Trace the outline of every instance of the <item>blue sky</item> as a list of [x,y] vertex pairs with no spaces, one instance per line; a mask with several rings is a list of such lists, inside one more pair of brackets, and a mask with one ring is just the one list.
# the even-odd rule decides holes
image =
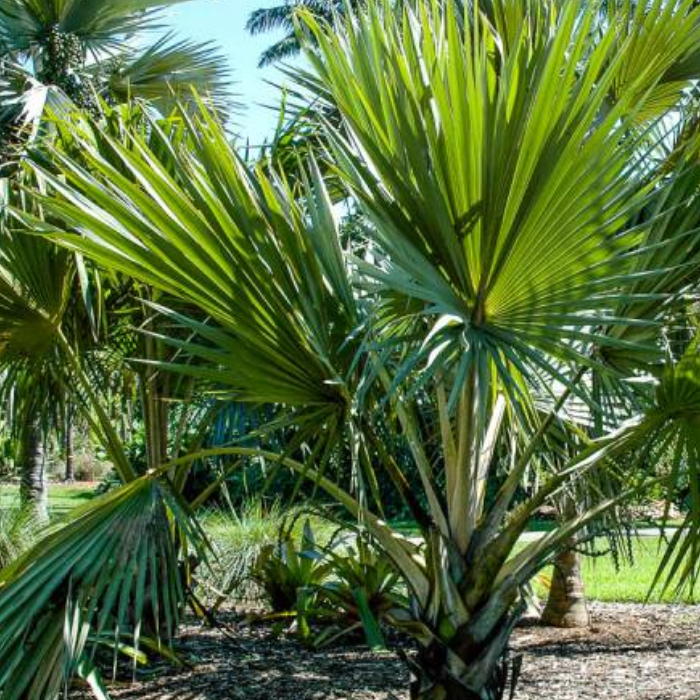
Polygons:
[[187,37],[200,41],[212,40],[219,44],[232,69],[238,100],[248,107],[235,121],[243,135],[249,138],[252,145],[257,145],[274,130],[276,122],[274,113],[260,105],[278,103],[277,91],[266,84],[264,80],[272,80],[278,83],[283,82],[283,77],[273,68],[262,70],[256,68],[260,53],[278,37],[274,34],[252,37],[245,31],[245,24],[250,13],[259,7],[281,4],[284,0],[192,0],[169,10],[170,23],[181,38]]

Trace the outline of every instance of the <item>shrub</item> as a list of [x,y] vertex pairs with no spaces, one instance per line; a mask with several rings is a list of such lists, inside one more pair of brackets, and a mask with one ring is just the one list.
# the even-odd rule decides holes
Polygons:
[[211,510],[203,516],[202,521],[214,550],[211,567],[202,567],[199,571],[198,582],[207,598],[211,599],[213,594],[215,609],[228,599],[252,601],[261,599],[261,589],[252,576],[253,569],[265,549],[275,544],[290,512],[284,510],[277,501],[269,505],[260,500],[246,502],[239,512],[232,510]]

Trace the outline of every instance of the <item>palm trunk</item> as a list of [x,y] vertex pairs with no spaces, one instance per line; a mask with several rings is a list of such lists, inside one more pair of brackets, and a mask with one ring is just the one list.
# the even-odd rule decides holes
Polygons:
[[65,414],[64,431],[64,446],[65,468],[65,481],[71,483],[75,480],[75,470],[73,444],[73,424],[71,411],[67,409]]
[[44,522],[48,520],[48,495],[45,477],[45,463],[40,416],[36,414],[28,417],[21,433],[20,456],[20,472],[21,476],[20,491],[20,499],[22,506],[32,512],[38,521]]
[[411,700],[501,700],[512,695],[519,674],[520,658],[510,659],[507,646],[514,627],[522,612],[522,607],[518,607],[491,626],[486,639],[478,642],[484,635],[478,615],[447,641],[436,640],[427,647],[421,650],[415,659],[409,662],[412,674],[410,693]]
[[542,621],[552,626],[562,628],[586,627],[590,624],[590,620],[581,569],[581,555],[573,549],[569,548],[560,552],[555,561],[554,569],[548,601],[542,615]]

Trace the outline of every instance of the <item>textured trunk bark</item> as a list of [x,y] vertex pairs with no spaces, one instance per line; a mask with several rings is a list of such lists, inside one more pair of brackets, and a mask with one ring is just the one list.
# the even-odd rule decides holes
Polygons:
[[555,560],[555,564],[548,601],[542,615],[542,620],[549,625],[562,628],[585,627],[590,624],[590,620],[581,569],[581,556],[571,548],[560,553]]
[[48,495],[45,477],[45,464],[41,424],[39,415],[30,415],[27,420],[21,434],[20,457],[20,473],[21,477],[20,490],[20,499],[23,506],[31,511],[39,521],[48,521]]

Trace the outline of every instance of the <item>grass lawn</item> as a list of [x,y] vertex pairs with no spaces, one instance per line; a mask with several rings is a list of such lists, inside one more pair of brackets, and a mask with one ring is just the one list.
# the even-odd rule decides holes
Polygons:
[[[664,545],[660,537],[636,537],[632,543],[633,565],[621,561],[618,569],[611,554],[601,556],[583,558],[583,572],[586,592],[589,599],[607,602],[631,602],[640,603],[647,602],[648,595],[663,554],[663,549],[659,550],[659,545]],[[692,599],[686,595],[680,602],[671,589],[662,595],[656,590],[648,599],[649,603],[670,602],[700,603],[700,596],[697,591]],[[545,597],[547,593],[546,586],[536,582],[535,587],[540,596]],[[552,569],[550,566],[541,573],[545,579],[551,577]],[[601,551],[605,551],[605,542],[601,542],[598,547]]]
[[[611,556],[596,558],[586,558],[584,562],[584,579],[589,597],[598,600],[612,602],[642,602],[646,600],[664,551],[664,544],[659,537],[643,537],[635,540],[633,544],[634,566],[622,565],[618,571]],[[657,591],[649,598],[649,602],[675,602],[673,588],[661,597]],[[686,598],[683,602],[700,603],[700,595],[696,592],[693,599]]]
[[[645,602],[660,559],[659,548],[660,539],[656,537],[643,537],[633,541],[634,566],[622,564],[618,570],[611,555],[593,558],[584,557],[584,577],[587,593],[591,599],[612,602]],[[232,546],[237,539],[267,539],[271,537],[270,526],[278,527],[282,518],[281,514],[268,518],[250,518],[248,525],[238,525],[223,513],[208,512],[203,519],[203,525],[214,541],[229,540]],[[95,497],[94,484],[77,483],[69,485],[53,484],[49,486],[49,508],[52,517],[61,517],[77,506],[82,505]],[[0,508],[16,504],[18,497],[18,485],[0,484]],[[322,542],[327,541],[335,527],[313,518],[313,526],[318,539]],[[670,602],[675,599],[671,590],[660,598],[658,592],[651,596],[650,602]],[[405,522],[399,528],[407,534],[413,534],[414,524]],[[295,535],[299,537],[303,518],[296,523]],[[694,599],[684,601],[700,603],[700,594],[696,593]],[[538,585],[540,594],[545,595],[547,590]],[[543,572],[545,577],[551,576],[551,569]],[[604,542],[599,547],[604,550]]]
[[[95,495],[95,484],[78,483],[74,484],[50,484],[49,489],[49,512],[52,517],[61,517],[75,508],[91,500]],[[19,495],[19,486],[14,484],[0,484],[0,508],[13,506],[18,503]]]

